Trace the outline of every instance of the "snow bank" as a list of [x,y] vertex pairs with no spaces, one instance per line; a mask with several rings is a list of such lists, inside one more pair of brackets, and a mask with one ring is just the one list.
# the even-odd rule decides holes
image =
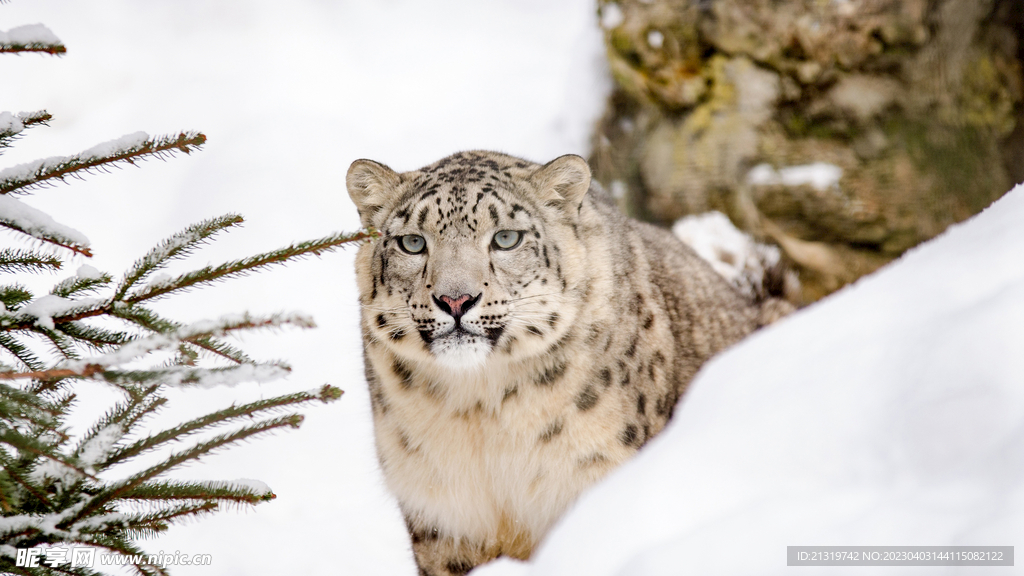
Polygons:
[[[1019,186],[980,215],[904,255],[899,261],[756,335],[710,362],[695,380],[669,427],[633,460],[586,494],[527,565],[506,560],[473,573],[484,576],[582,574],[793,574],[786,564],[786,545],[1024,545],[1024,354],[1024,186]],[[974,567],[871,567],[870,574],[977,573]],[[830,567],[827,574],[866,574],[862,567]],[[986,567],[985,574],[1007,573]]]

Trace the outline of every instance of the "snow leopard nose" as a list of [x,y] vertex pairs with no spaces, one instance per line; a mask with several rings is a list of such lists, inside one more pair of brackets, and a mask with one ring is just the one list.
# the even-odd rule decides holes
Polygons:
[[454,298],[444,295],[440,297],[433,296],[434,301],[440,309],[454,318],[457,325],[462,316],[479,301],[481,294],[479,294],[474,297],[467,294],[464,294]]

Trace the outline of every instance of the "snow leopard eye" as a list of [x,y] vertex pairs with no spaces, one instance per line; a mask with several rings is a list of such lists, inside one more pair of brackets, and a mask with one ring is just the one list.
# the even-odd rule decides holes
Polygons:
[[501,230],[496,233],[493,238],[493,246],[502,250],[510,250],[516,247],[521,242],[522,236],[521,232],[510,230]]
[[426,246],[425,240],[422,236],[416,235],[404,235],[399,238],[399,245],[404,251],[410,254],[417,254],[423,252]]

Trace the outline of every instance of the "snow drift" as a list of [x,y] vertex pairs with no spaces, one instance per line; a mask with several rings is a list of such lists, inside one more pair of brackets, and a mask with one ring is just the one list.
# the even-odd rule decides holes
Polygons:
[[[977,216],[910,252],[888,267],[757,334],[707,364],[676,411],[674,421],[633,460],[583,496],[528,564],[503,560],[473,572],[480,575],[787,574],[786,545],[1024,545],[1024,295],[1024,188],[1022,184]],[[976,572],[974,567],[871,567],[870,573],[944,574]],[[866,574],[864,567],[816,568],[828,574]],[[984,568],[986,574],[1001,574],[1014,568]]]

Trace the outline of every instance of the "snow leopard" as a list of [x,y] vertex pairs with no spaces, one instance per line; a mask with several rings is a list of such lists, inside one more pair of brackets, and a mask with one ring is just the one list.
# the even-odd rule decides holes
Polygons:
[[757,302],[739,293],[691,250],[664,229],[626,217],[592,182],[587,161],[569,154],[542,165],[498,152],[471,151],[454,154],[423,168],[401,173],[373,160],[355,160],[347,174],[347,188],[365,227],[375,229],[380,237],[359,247],[356,260],[365,366],[380,468],[405,518],[420,575],[460,575],[500,555],[525,560],[580,493],[630,457],[667,424],[680,397],[701,365],[715,354],[790,310],[781,300]]

